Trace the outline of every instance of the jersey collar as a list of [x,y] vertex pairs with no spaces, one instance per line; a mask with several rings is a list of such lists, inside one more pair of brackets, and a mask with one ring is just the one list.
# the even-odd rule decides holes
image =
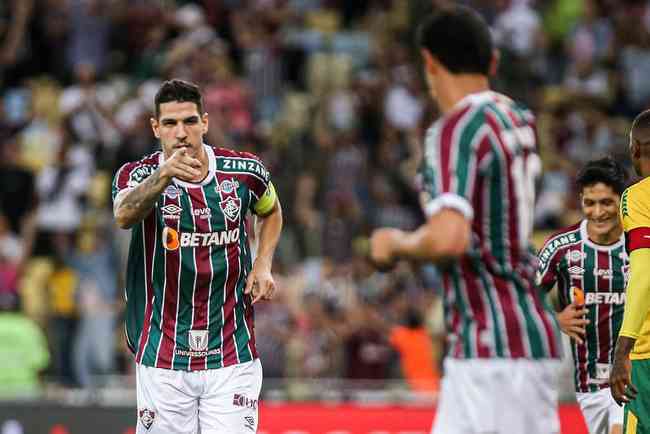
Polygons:
[[581,237],[585,244],[592,248],[596,250],[605,251],[611,251],[618,248],[623,246],[625,238],[624,232],[619,238],[619,240],[612,244],[608,245],[604,245],[598,244],[589,239],[587,228],[588,219],[583,219],[580,225],[580,231]]

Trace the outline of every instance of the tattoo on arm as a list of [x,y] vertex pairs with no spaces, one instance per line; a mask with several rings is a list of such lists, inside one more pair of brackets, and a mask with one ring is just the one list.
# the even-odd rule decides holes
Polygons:
[[127,193],[120,202],[116,204],[114,212],[116,218],[121,226],[129,227],[143,219],[153,207],[159,196],[169,184],[170,180],[160,175],[160,169],[153,172],[147,179]]

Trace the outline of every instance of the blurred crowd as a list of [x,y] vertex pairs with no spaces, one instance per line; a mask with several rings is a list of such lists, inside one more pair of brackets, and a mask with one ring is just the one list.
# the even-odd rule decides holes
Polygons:
[[[410,388],[426,393],[437,391],[440,359],[444,349],[439,277],[432,265],[402,263],[392,273],[373,270],[366,257],[368,233],[377,226],[413,229],[423,222],[415,182],[424,131],[437,116],[422,77],[414,36],[418,17],[450,0],[7,0],[0,3],[0,297],[1,317],[31,329],[28,338],[5,339],[8,328],[0,324],[0,358],[19,360],[27,347],[34,370],[44,369],[48,379],[63,385],[93,387],[108,373],[132,373],[132,362],[121,337],[122,291],[129,233],[116,229],[111,219],[110,181],[119,166],[158,149],[149,126],[154,94],[162,80],[175,76],[200,84],[210,121],[206,143],[258,153],[269,169],[284,207],[285,225],[274,268],[281,291],[278,299],[256,306],[256,335],[267,378],[405,379]],[[535,110],[544,170],[535,217],[538,236],[578,219],[574,174],[586,160],[606,153],[624,158],[630,119],[650,102],[650,9],[648,0],[465,0],[487,19],[500,52],[500,69],[492,85]],[[30,341],[18,349],[16,339]]]

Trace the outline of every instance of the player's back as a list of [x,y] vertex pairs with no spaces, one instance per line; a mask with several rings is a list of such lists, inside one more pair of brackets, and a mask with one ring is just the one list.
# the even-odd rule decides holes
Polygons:
[[534,118],[530,112],[503,95],[490,91],[467,96],[449,113],[434,123],[427,135],[423,173],[425,212],[430,215],[443,207],[455,208],[472,220],[472,242],[468,252],[444,271],[446,319],[450,335],[450,355],[459,358],[473,357],[546,358],[558,356],[558,334],[552,314],[534,288],[535,258],[529,241],[532,229],[532,216],[534,205],[534,185],[541,166],[536,150]]

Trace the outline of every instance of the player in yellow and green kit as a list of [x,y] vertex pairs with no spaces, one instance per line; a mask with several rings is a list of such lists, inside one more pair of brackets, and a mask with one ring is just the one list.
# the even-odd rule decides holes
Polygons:
[[630,153],[636,172],[644,178],[624,191],[621,201],[621,216],[626,237],[627,248],[630,256],[630,275],[626,291],[626,300],[623,323],[620,330],[615,350],[614,363],[610,376],[610,385],[613,398],[620,405],[625,404],[624,434],[650,434],[650,274],[648,270],[650,266],[650,109],[639,114],[633,122],[630,134]]

